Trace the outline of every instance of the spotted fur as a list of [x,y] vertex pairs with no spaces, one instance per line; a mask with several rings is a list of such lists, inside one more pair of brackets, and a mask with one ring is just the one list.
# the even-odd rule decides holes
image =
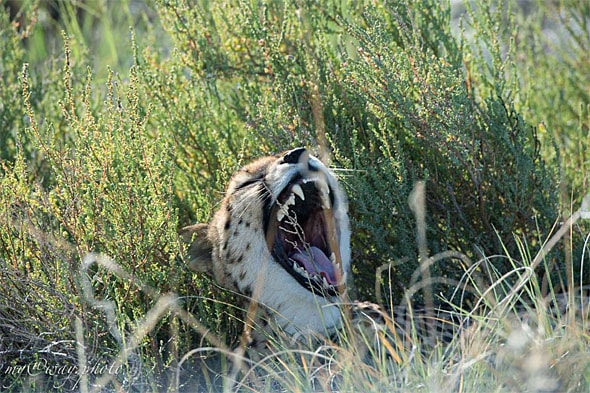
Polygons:
[[[366,319],[367,315],[365,303],[350,303],[347,299],[347,292],[351,278],[350,263],[350,234],[346,198],[334,174],[322,163],[302,147],[278,155],[262,158],[245,166],[233,175],[221,204],[209,224],[197,224],[184,229],[184,237],[190,245],[188,252],[190,266],[193,270],[209,274],[221,286],[239,293],[257,304],[258,310],[253,328],[267,330],[269,326],[283,331],[291,337],[328,336],[343,326],[343,307],[360,304],[364,307],[353,306],[354,314]],[[255,335],[252,340],[260,340],[260,335]]]

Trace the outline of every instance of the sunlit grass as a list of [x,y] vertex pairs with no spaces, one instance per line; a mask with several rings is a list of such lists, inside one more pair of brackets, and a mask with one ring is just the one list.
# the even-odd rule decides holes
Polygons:
[[[315,391],[412,392],[503,392],[507,391],[532,392],[582,392],[590,388],[590,357],[587,332],[590,303],[586,290],[579,286],[571,292],[540,294],[541,284],[537,275],[530,274],[534,260],[549,251],[552,243],[562,240],[564,230],[558,230],[543,248],[536,250],[532,260],[529,254],[485,258],[475,263],[465,275],[464,285],[481,289],[472,308],[455,307],[454,318],[431,323],[436,327],[444,327],[445,335],[429,336],[428,329],[415,323],[425,313],[417,310],[404,326],[399,315],[392,314],[397,326],[390,325],[376,343],[372,337],[358,335],[358,329],[344,328],[338,341],[307,347],[302,341],[300,349],[294,348],[291,336],[272,337],[274,350],[255,360],[227,347],[214,336],[206,334],[206,340],[215,345],[198,348],[181,355],[174,382],[168,386],[169,391],[205,391],[304,392]],[[134,283],[159,301],[138,323],[125,345],[121,347],[117,361],[127,363],[141,337],[155,327],[155,320],[171,311],[203,335],[205,329],[179,308],[178,299],[172,294],[158,294],[157,290],[136,282]],[[86,259],[92,263],[96,262],[129,280],[134,280],[110,259],[91,257]],[[493,268],[494,258],[511,258],[515,269],[500,276]],[[101,384],[108,385],[116,377],[105,374],[96,380],[97,385],[87,391],[100,391]],[[489,287],[482,287],[477,272],[489,271]],[[192,374],[199,369],[208,377],[197,382]],[[370,349],[359,354],[359,340]],[[575,224],[579,217],[578,213],[562,229]],[[508,281],[517,281],[519,285],[506,285]]]

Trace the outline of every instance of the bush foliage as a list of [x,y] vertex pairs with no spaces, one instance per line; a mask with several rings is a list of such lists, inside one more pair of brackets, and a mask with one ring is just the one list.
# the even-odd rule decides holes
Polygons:
[[[111,8],[87,10],[61,4],[57,18],[48,23],[47,3],[12,2],[0,10],[0,341],[1,365],[22,363],[21,359],[61,353],[76,365],[76,332],[82,332],[94,358],[109,357],[159,299],[144,288],[181,294],[184,307],[208,327],[232,337],[227,296],[202,277],[192,277],[184,265],[177,233],[179,227],[211,218],[231,173],[253,158],[302,145],[312,147],[331,162],[348,192],[353,231],[353,263],[359,299],[399,303],[424,257],[416,240],[416,218],[407,201],[417,180],[426,182],[427,255],[455,249],[475,259],[490,255],[518,255],[524,244],[538,250],[572,199],[577,204],[588,187],[589,98],[587,5],[544,6],[535,11],[521,10],[519,4],[466,3],[462,23],[453,22],[451,5],[433,1],[371,2],[309,1],[287,2],[243,1],[211,2],[195,0],[161,0],[148,5],[124,1],[122,14]],[[199,336],[170,312],[137,345],[144,369],[158,375],[199,342]],[[448,259],[433,265],[431,274],[446,283],[458,281],[466,268],[458,261]],[[545,266],[553,288],[565,281],[561,253],[548,254]],[[375,271],[391,263],[392,278],[384,298],[375,299]],[[103,265],[82,263],[91,252],[111,257],[128,276],[122,277]],[[116,317],[114,321],[88,299],[84,280],[91,282],[94,299],[112,302]],[[494,261],[499,276],[515,267],[512,258]],[[126,19],[133,28],[118,31],[116,25],[98,20]],[[441,283],[433,291],[446,297],[456,288]],[[557,38],[544,40],[539,32],[557,30]],[[12,379],[14,389],[24,388],[21,377]]]

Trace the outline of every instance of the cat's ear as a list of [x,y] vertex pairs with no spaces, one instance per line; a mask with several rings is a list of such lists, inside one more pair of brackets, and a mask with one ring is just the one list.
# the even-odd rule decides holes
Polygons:
[[188,265],[190,269],[196,272],[203,273],[213,276],[213,265],[212,256],[213,246],[207,235],[210,227],[206,224],[196,224],[182,228],[180,233],[183,239],[189,248],[187,253],[188,261]]

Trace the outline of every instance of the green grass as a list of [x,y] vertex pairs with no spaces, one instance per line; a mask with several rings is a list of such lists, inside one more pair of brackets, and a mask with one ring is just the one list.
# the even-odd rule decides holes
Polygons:
[[[278,2],[132,1],[121,2],[11,1],[13,13],[0,9],[0,379],[3,391],[93,391],[95,380],[112,390],[133,388],[142,392],[209,390],[244,391],[483,391],[588,391],[590,383],[588,344],[588,224],[577,209],[587,193],[590,109],[588,67],[590,10],[584,2],[568,4],[507,2],[496,7],[480,1],[451,8],[439,2]],[[323,348],[286,349],[237,371],[230,361],[241,329],[234,296],[186,269],[178,228],[211,218],[231,173],[253,158],[301,145],[313,147],[330,159],[350,197],[353,261],[358,298],[385,304],[395,316],[400,305],[412,307],[405,333],[390,337],[366,361],[346,331],[340,343]],[[443,306],[471,324],[453,329],[449,342],[433,344],[420,324],[420,308],[431,303]],[[417,181],[425,185],[423,214],[407,204]],[[462,8],[462,20],[451,18]]]

